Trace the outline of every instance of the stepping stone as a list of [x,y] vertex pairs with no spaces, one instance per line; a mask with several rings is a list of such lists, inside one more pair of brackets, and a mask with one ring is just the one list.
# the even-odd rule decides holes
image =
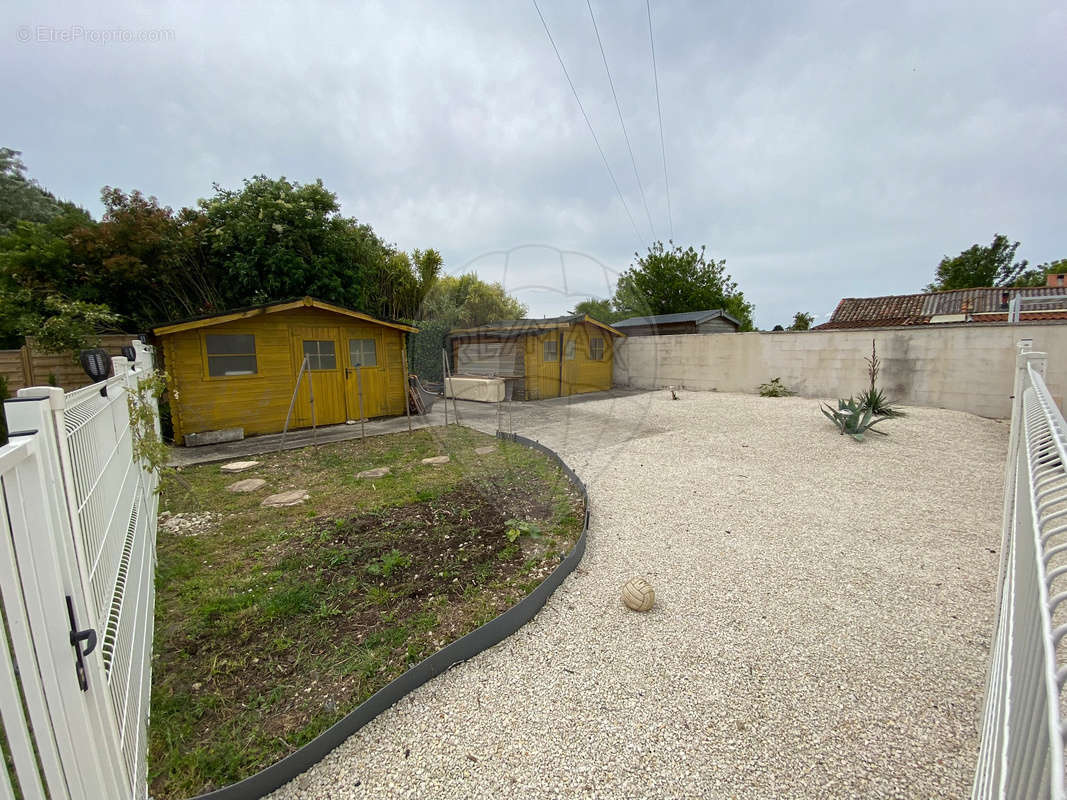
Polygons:
[[479,455],[487,455],[496,452],[497,448],[494,444],[489,446],[481,447],[475,449],[475,453]]
[[292,490],[268,496],[261,501],[261,506],[268,507],[283,507],[301,504],[307,500],[309,496],[307,490]]
[[239,473],[253,468],[259,465],[262,462],[256,461],[238,461],[222,465],[221,472],[226,473]]
[[256,491],[266,484],[265,479],[256,478],[240,480],[226,487],[229,492],[244,493]]
[[356,477],[361,479],[370,478],[379,478],[388,475],[392,472],[389,467],[381,467],[367,470],[357,473]]
[[450,457],[446,455],[427,458],[422,459],[422,464],[437,465],[442,465],[450,462]]

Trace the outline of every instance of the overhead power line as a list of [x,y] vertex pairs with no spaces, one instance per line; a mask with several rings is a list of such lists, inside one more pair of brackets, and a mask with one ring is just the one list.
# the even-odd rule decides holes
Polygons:
[[619,101],[613,81],[602,41],[591,4],[591,0],[587,0],[587,5],[611,90],[615,104],[622,132],[627,146],[635,177],[651,232],[652,240],[656,238],[655,229],[651,216],[642,182],[638,170]]
[[637,227],[633,216],[627,204],[597,136],[564,63],[558,48],[555,43],[545,19],[538,5],[536,0],[532,0],[534,6],[542,23],[549,41],[556,55],[568,83],[570,87],[598,151],[615,189],[637,237],[642,247],[646,244]]
[[648,16],[651,52],[656,94],[662,157],[670,235],[672,241],[674,237],[672,212],[671,207],[669,181],[663,129],[663,125],[658,78],[658,73],[655,55],[652,19],[650,4],[650,0],[646,0],[646,7]]

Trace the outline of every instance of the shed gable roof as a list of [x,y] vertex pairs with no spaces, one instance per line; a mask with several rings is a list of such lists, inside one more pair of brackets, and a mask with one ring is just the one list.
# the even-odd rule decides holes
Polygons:
[[201,316],[156,327],[152,332],[158,336],[222,324],[229,322],[305,307],[314,308],[383,326],[408,332],[417,333],[417,328],[401,323],[382,320],[346,307],[326,302],[308,296],[296,300],[282,301],[228,311],[210,315]]
[[733,317],[722,309],[707,310],[646,316],[637,316],[613,323],[614,327],[618,328],[651,326],[673,324],[689,322],[699,325],[716,318],[723,318],[740,327],[740,321]]
[[554,329],[567,328],[575,324],[587,323],[600,328],[612,335],[625,338],[625,334],[614,327],[600,322],[586,315],[569,315],[550,318],[506,320],[488,323],[478,327],[462,329],[455,329],[449,332],[449,337],[460,337],[491,333],[503,336],[518,336],[531,333],[536,333]]

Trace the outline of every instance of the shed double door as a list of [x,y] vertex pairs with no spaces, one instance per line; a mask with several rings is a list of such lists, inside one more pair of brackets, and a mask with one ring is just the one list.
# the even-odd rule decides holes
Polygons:
[[[373,417],[385,414],[385,366],[381,335],[372,328],[355,328],[332,326],[295,326],[291,329],[294,376],[298,374],[306,356],[309,368],[301,380],[294,410],[293,427],[337,424],[360,418],[360,389],[362,393],[363,417]],[[311,401],[312,391],[314,395],[314,421],[312,417]]]

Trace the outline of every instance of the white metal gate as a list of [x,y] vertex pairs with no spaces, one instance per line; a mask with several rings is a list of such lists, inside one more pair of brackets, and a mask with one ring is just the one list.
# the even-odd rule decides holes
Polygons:
[[128,400],[131,391],[152,369],[150,350],[135,342],[136,362],[113,358],[114,376],[106,381],[68,394],[46,386],[21,390],[17,399],[4,404],[12,440],[0,450],[0,573],[4,635],[0,637],[0,708],[7,745],[8,769],[0,772],[0,799],[11,797],[15,781],[24,798],[128,798],[138,800],[147,796],[146,765],[154,595],[157,478],[134,459]]

